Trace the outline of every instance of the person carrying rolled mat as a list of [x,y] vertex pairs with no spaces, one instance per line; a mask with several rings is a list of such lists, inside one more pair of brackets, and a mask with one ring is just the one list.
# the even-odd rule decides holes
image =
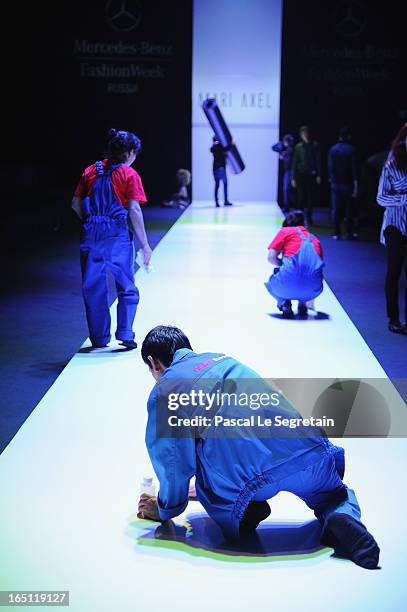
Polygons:
[[215,135],[213,138],[213,144],[209,151],[213,154],[213,174],[215,182],[215,206],[220,207],[218,196],[220,182],[223,182],[224,196],[224,206],[231,206],[232,204],[228,199],[228,183],[226,167],[226,156],[228,151],[232,148],[234,141],[232,141],[227,147],[223,147]]
[[128,218],[141,244],[145,266],[149,263],[152,253],[145,231],[143,216],[140,205],[147,202],[140,176],[131,166],[141,148],[141,142],[133,132],[109,130],[108,158],[94,163],[85,169],[73,196],[72,207],[82,221],[82,228],[80,248],[83,293],[90,338],[93,347],[106,347],[111,339],[111,322],[108,298],[107,271],[113,275],[118,295],[116,338],[128,349],[133,349],[138,346],[134,340],[133,324],[139,300],[139,293],[134,283],[133,267],[134,251],[132,233],[129,229]]
[[268,247],[268,261],[275,266],[274,271],[265,285],[270,294],[277,299],[277,305],[285,318],[294,318],[291,300],[298,300],[298,317],[307,318],[308,314],[307,303],[313,300],[320,295],[323,289],[323,274],[322,270],[324,266],[322,248],[318,238],[309,232],[305,226],[304,212],[296,210],[288,213],[282,227]]
[[[212,402],[210,411],[204,401],[201,408],[206,417],[239,414],[240,391],[251,391],[250,396],[265,397],[272,387],[253,370],[227,355],[220,353],[195,354],[187,336],[177,327],[159,326],[150,331],[143,342],[141,354],[156,382],[148,400],[148,419],[146,433],[147,449],[159,482],[158,497],[143,492],[138,505],[138,518],[159,521],[169,520],[184,512],[188,504],[191,479],[195,476],[196,497],[208,514],[219,526],[226,540],[238,540],[254,533],[260,522],[269,516],[270,508],[267,502],[281,491],[290,492],[303,500],[314,512],[322,527],[322,544],[333,547],[337,556],[346,557],[367,570],[378,567],[380,548],[360,520],[361,512],[354,492],[343,483],[345,467],[344,450],[330,443],[320,428],[303,425],[299,429],[280,432],[271,426],[261,432],[246,423],[238,424],[219,433],[192,423],[189,431],[179,433],[160,426],[172,415],[195,414],[187,412],[187,398],[202,391],[213,398],[224,392],[228,400]],[[297,418],[301,416],[282,395],[277,404],[263,404],[257,413],[274,421],[277,414]],[[182,409],[167,402],[182,396]],[[237,398],[231,413],[229,400],[234,394]],[[189,406],[196,406],[193,400]]]

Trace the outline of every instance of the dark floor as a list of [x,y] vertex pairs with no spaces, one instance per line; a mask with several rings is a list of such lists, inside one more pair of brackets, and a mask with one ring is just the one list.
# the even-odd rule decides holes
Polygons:
[[[384,246],[378,243],[379,231],[361,227],[358,240],[333,240],[327,209],[320,209],[313,217],[318,226],[312,229],[320,239],[323,247],[326,264],[325,277],[330,287],[376,357],[389,377],[393,379],[399,390],[406,391],[405,382],[407,378],[407,336],[390,333],[387,328],[386,308],[384,290],[384,283],[386,268],[386,258]],[[400,296],[405,295],[405,275],[403,275],[400,287]]]
[[[41,247],[31,233],[23,235],[25,250],[8,249],[12,263],[2,284],[1,317],[2,346],[0,391],[2,400],[0,411],[0,452],[4,449],[72,357],[88,334],[83,307],[78,256],[78,240],[79,226],[74,232],[68,222],[57,231],[54,223],[46,231],[41,233]],[[317,224],[313,231],[321,238],[327,263],[325,276],[330,286],[386,372],[396,383],[407,398],[406,380],[407,366],[407,337],[389,333],[386,324],[383,284],[385,272],[385,249],[377,243],[377,232],[361,231],[360,241],[332,241],[327,209],[321,209],[313,216]],[[178,217],[181,211],[157,207],[145,207],[144,211],[151,247],[158,243]]]

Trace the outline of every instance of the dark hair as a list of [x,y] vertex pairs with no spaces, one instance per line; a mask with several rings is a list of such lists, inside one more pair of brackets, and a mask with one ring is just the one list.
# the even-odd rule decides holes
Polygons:
[[345,126],[343,127],[341,127],[339,131],[339,139],[343,140],[344,141],[349,141],[351,138],[351,133],[349,127]]
[[390,159],[395,161],[396,165],[402,170],[407,171],[407,154],[405,141],[407,136],[407,123],[405,123],[399,131],[397,135],[392,144],[390,155]]
[[295,210],[289,212],[282,225],[282,227],[287,227],[304,226],[305,224],[305,217],[303,211],[299,210]]
[[311,132],[311,130],[309,126],[307,125],[302,125],[299,129],[299,134],[300,134],[305,131]]
[[179,328],[170,326],[157,326],[148,333],[143,342],[141,350],[142,360],[151,367],[147,357],[151,356],[159,360],[166,367],[170,367],[175,353],[178,349],[187,348],[193,350],[188,338]]
[[141,150],[141,141],[134,133],[126,131],[118,131],[112,128],[108,133],[108,155],[116,160],[120,162],[126,161],[127,154],[133,150],[137,153]]
[[287,140],[291,143],[295,142],[293,141],[295,140],[293,135],[289,133],[288,133],[283,136],[283,141],[286,140]]

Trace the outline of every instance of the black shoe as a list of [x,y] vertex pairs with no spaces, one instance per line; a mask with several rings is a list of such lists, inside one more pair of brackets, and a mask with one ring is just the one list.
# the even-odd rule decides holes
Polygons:
[[265,501],[259,502],[251,501],[248,505],[242,518],[240,522],[240,533],[248,533],[252,532],[256,529],[260,522],[264,520],[269,516],[271,512],[269,504]]
[[215,204],[215,207],[220,207],[220,205],[217,201]]
[[327,520],[326,528],[322,536],[322,543],[333,547],[335,551],[335,556],[349,559],[361,567],[368,569],[374,569],[378,568],[380,549],[372,535],[369,533],[364,525],[349,515],[342,513],[334,512]]
[[306,305],[304,304],[300,304],[298,307],[298,314],[299,318],[306,319],[308,318],[308,309]]
[[120,344],[125,347],[129,350],[133,350],[137,348],[137,343],[133,340],[124,340],[126,341],[121,341]]
[[402,324],[398,322],[396,323],[388,322],[388,327],[389,331],[395,333],[403,335],[407,335],[407,326],[406,324],[402,325]]
[[234,204],[232,203],[228,201],[227,200],[224,204],[224,206],[231,206]]
[[280,309],[282,311],[282,315],[284,319],[292,319],[294,316],[290,300],[286,300]]

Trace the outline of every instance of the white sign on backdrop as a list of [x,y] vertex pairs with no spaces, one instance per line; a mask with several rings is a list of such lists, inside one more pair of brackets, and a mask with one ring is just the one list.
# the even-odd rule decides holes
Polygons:
[[278,183],[278,157],[269,147],[279,139],[280,68],[281,56],[281,29],[282,11],[281,0],[194,0],[192,116],[192,163],[194,199],[204,200],[213,198],[212,156],[209,151],[212,141],[213,133],[201,108],[202,101],[207,97],[215,97],[241,154],[246,167],[242,174],[233,175],[229,172],[230,200],[267,201],[276,200]]

